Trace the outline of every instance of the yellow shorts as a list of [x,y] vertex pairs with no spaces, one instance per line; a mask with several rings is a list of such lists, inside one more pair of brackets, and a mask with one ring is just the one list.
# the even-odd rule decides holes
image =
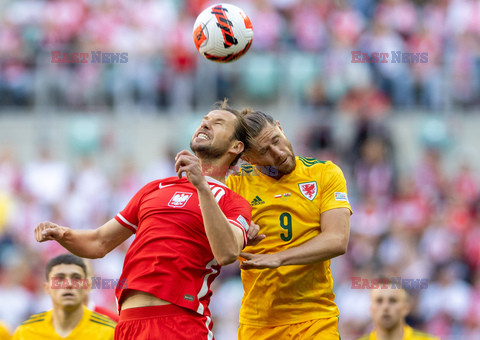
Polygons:
[[238,332],[238,340],[310,340],[316,339],[327,340],[339,340],[340,336],[338,330],[338,316],[326,319],[318,319],[296,324],[286,325],[271,327],[258,327],[250,325],[240,324]]

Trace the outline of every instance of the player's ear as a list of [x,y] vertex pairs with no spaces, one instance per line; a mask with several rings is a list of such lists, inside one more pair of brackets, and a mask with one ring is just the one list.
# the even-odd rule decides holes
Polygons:
[[52,287],[53,282],[50,280],[48,280],[44,282],[44,290],[47,295],[50,295],[50,291]]
[[236,140],[237,141],[234,141],[230,149],[232,152],[238,155],[242,153],[244,150],[244,143],[240,141]]
[[283,132],[283,130],[279,121],[276,121],[276,123],[280,130]]

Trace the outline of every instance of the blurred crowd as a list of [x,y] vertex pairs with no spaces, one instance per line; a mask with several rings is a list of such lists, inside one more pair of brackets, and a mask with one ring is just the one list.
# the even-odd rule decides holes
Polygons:
[[[39,106],[67,107],[96,109],[105,107],[121,109],[186,110],[224,96],[244,98],[248,102],[259,100],[266,104],[275,103],[286,97],[297,104],[338,105],[346,98],[365,96],[381,97],[396,109],[419,107],[432,110],[447,110],[457,107],[469,108],[479,105],[480,90],[480,6],[476,0],[336,0],[231,0],[249,14],[255,30],[254,44],[247,56],[227,67],[209,62],[200,57],[194,47],[192,36],[193,24],[198,13],[213,1],[201,0],[100,0],[5,0],[0,3],[0,107]],[[52,64],[52,51],[86,53],[93,51],[127,53],[129,62],[122,64]],[[352,51],[389,54],[388,63],[352,63]],[[391,63],[392,51],[411,53],[427,53],[427,63]]]
[[[351,145],[342,148],[332,138],[332,132],[326,126],[312,134],[302,132],[303,139],[294,146],[298,154],[331,160],[340,165],[346,175],[350,199],[354,212],[351,223],[351,236],[347,253],[332,262],[336,299],[341,313],[340,324],[342,339],[352,339],[370,330],[369,305],[369,285],[363,282],[384,276],[410,280],[413,308],[408,320],[411,325],[447,339],[472,339],[480,337],[480,178],[468,162],[459,162],[447,174],[443,148],[426,146],[421,161],[406,172],[398,172],[398,161],[395,156],[399,146],[392,142],[388,124],[368,119],[359,119],[355,126]],[[20,163],[15,149],[2,146],[0,150],[0,301],[9,308],[0,309],[0,319],[13,328],[30,314],[50,308],[43,290],[45,262],[65,250],[54,242],[35,243],[32,231],[39,222],[49,220],[78,229],[98,227],[117,214],[139,188],[150,180],[174,175],[173,155],[158,158],[147,166],[141,168],[131,161],[119,161],[113,171],[105,169],[98,160],[104,151],[75,158],[74,162],[65,162],[46,146],[39,146],[36,158]],[[221,276],[214,284],[214,295],[211,308],[214,315],[216,338],[226,340],[235,338],[242,291],[238,263],[222,268]],[[93,261],[94,276],[107,279],[118,279],[129,241],[103,258]],[[115,309],[113,290],[92,289],[92,300],[97,304]]]

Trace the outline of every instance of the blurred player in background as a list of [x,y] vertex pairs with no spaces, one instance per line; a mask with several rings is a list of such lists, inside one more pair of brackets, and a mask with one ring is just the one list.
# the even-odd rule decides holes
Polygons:
[[84,306],[83,302],[89,291],[86,268],[82,258],[69,254],[63,254],[50,260],[46,267],[46,275],[45,290],[52,300],[53,309],[48,311],[32,315],[17,328],[13,335],[13,340],[37,340],[41,339],[58,340],[62,339],[71,340],[103,340],[114,339],[115,322],[103,315],[89,310]]
[[243,165],[239,176],[231,176],[226,180],[229,187],[247,199],[252,207],[252,220],[260,226],[260,232],[267,237],[257,245],[246,247],[241,256],[245,259],[241,265],[242,282],[245,290],[240,313],[240,325],[237,338],[243,340],[258,339],[339,339],[338,326],[339,311],[334,301],[333,282],[330,270],[330,259],[345,253],[348,244],[351,209],[347,196],[346,183],[342,171],[330,161],[319,161],[313,158],[295,157],[291,144],[278,123],[270,115],[257,111],[245,110],[245,118],[251,139],[243,158],[252,165]]
[[[212,324],[208,307],[211,295],[210,285],[219,274],[220,266],[232,263],[236,260],[246,242],[251,216],[251,209],[247,201],[229,189],[225,184],[226,171],[239,159],[246,145],[246,128],[242,116],[223,101],[207,114],[192,137],[190,145],[196,156],[185,150],[177,154],[175,168],[180,178],[173,177],[151,182],[142,188],[118,215],[96,230],[74,230],[48,222],[39,224],[35,231],[37,241],[56,240],[67,249],[80,256],[90,258],[102,257],[135,233],[136,237],[127,252],[120,281],[125,287],[117,287],[116,294],[120,312],[120,320],[115,333],[115,339],[213,339]],[[184,172],[187,178],[181,178]]]
[[410,311],[410,307],[408,293],[402,288],[392,286],[392,282],[385,278],[384,284],[380,285],[379,288],[371,290],[371,305],[370,309],[372,317],[374,330],[369,334],[361,337],[359,340],[439,340],[439,338],[412,328],[406,324],[405,319]]

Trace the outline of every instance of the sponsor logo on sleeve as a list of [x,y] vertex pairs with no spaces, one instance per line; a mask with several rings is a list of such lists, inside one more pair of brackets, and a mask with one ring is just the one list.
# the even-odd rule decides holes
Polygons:
[[335,192],[334,194],[336,202],[337,201],[344,201],[349,202],[348,199],[348,197],[346,193],[342,192]]
[[237,221],[245,228],[248,232],[249,226],[245,218],[241,215],[239,215],[237,219]]

